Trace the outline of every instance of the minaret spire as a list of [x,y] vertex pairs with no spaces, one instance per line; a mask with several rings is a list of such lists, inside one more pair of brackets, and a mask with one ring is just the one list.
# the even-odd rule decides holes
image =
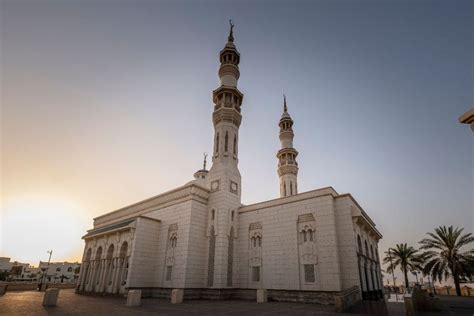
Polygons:
[[280,197],[284,197],[294,195],[296,195],[298,191],[297,184],[298,164],[296,160],[298,153],[293,147],[293,143],[294,133],[292,127],[294,123],[288,111],[286,99],[284,94],[283,111],[279,124],[280,130],[279,136],[281,145],[281,149],[277,152],[277,157],[279,161],[278,166],[278,173],[280,180]]
[[233,42],[234,41],[233,32],[234,25],[231,19],[229,19],[230,29],[228,39],[229,42]]

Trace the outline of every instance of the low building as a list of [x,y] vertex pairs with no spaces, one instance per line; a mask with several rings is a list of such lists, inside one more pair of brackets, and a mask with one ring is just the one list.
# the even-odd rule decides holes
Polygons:
[[72,263],[68,262],[50,262],[48,265],[48,262],[41,262],[40,260],[39,267],[42,275],[46,273],[43,280],[47,281],[49,283],[75,283],[78,277],[80,268],[80,263],[76,262]]
[[0,257],[0,272],[9,272],[11,270],[12,266],[12,262],[10,262],[10,258],[8,257]]
[[12,280],[21,280],[22,276],[22,273],[23,275],[26,268],[27,270],[30,266],[30,264],[28,263],[23,263],[16,261],[15,260],[12,264],[12,266],[10,272],[10,276]]
[[20,276],[21,277],[17,277],[16,280],[23,281],[29,281],[36,282],[40,279],[41,275],[41,269],[37,267],[29,266],[27,267],[25,266]]

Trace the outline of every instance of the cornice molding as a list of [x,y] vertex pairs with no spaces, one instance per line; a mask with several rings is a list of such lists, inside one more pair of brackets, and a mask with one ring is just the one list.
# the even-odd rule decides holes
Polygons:
[[119,209],[94,218],[94,228],[100,227],[118,219],[129,218],[135,215],[141,215],[150,211],[156,210],[158,208],[162,208],[189,200],[196,200],[202,203],[207,203],[209,196],[209,190],[194,183],[191,183],[175,189],[144,200]]
[[243,213],[248,212],[261,210],[267,208],[292,203],[299,202],[304,200],[327,196],[337,197],[338,193],[331,187],[322,188],[286,197],[283,197],[271,200],[243,206],[239,208],[239,213]]

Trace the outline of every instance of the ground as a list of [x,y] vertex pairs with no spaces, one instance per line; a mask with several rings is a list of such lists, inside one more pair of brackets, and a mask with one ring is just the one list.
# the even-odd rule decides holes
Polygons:
[[[41,306],[43,294],[36,291],[10,292],[0,297],[0,315],[110,315],[183,315],[296,315],[404,315],[404,305],[400,303],[366,302],[357,306],[346,313],[338,314],[334,312],[334,306],[327,306],[311,304],[280,302],[271,302],[264,304],[259,304],[255,302],[239,300],[221,301],[196,300],[186,301],[182,304],[172,305],[169,300],[155,299],[143,299],[141,307],[125,307],[125,298],[115,297],[107,297],[87,296],[75,294],[74,289],[65,289],[60,291],[57,307],[45,307]],[[474,315],[474,298],[442,297],[442,300],[447,308],[442,312],[432,313],[420,315]]]

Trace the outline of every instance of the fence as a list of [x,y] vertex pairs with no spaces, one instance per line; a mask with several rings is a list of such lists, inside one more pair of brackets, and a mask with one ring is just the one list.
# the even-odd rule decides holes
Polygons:
[[[37,290],[38,286],[38,283],[34,282],[7,282],[1,284],[7,284],[7,291],[24,291]],[[68,288],[75,288],[75,284],[67,283],[57,283],[53,284],[48,282],[48,286],[51,287],[63,289]]]

